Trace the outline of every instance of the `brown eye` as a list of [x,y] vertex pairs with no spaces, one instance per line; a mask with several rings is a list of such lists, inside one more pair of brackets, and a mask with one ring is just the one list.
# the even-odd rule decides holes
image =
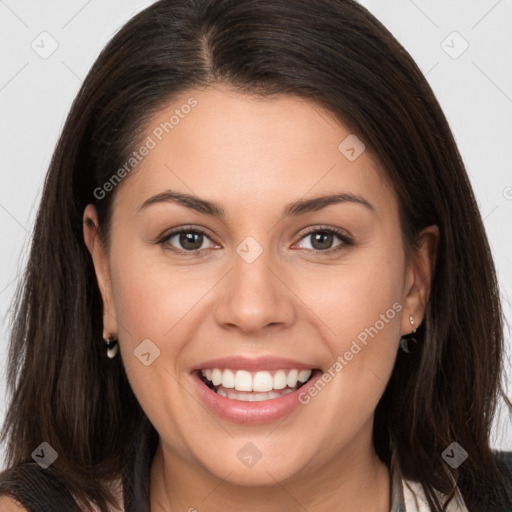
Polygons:
[[187,250],[196,250],[200,249],[203,241],[203,234],[196,232],[181,232],[179,235],[179,242],[182,247]]
[[316,250],[321,250],[328,249],[332,246],[334,239],[334,235],[325,231],[321,231],[323,232],[318,232],[311,235],[311,243],[312,247]]
[[[181,230],[176,230],[166,235],[157,242],[171,249],[180,252],[196,252],[213,247],[213,244],[206,233],[197,229],[179,229]],[[205,241],[209,241],[211,245],[208,247],[204,247],[203,245]]]
[[[332,228],[318,228],[308,232],[302,236],[301,241],[310,239],[309,247],[300,247],[304,249],[311,249],[315,251],[322,252],[335,251],[347,246],[353,245],[353,240],[345,233]],[[336,243],[336,238],[340,242]]]

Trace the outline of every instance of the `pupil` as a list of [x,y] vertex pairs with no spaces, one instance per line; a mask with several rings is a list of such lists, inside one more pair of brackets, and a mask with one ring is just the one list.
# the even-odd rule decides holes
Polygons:
[[202,233],[189,232],[185,233],[180,233],[180,243],[185,249],[194,250],[199,249],[202,244]]
[[[189,232],[185,233],[180,233],[180,243],[185,249],[194,250],[199,249],[202,244],[202,234],[194,232]],[[313,247],[319,250],[329,248],[332,244],[332,240],[333,234],[326,232],[316,232],[313,237]]]
[[[312,244],[315,249],[325,249],[330,247],[332,243],[332,239],[333,235],[331,233],[323,232],[319,232],[314,235],[313,240],[313,244]],[[316,243],[319,242],[319,245]]]

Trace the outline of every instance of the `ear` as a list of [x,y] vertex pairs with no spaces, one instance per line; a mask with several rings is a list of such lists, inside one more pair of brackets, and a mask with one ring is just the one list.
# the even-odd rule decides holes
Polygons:
[[[430,295],[431,284],[434,273],[437,252],[437,248],[439,243],[439,228],[435,224],[422,230],[419,235],[417,246],[413,247],[407,263],[404,293],[404,304],[401,329],[402,336],[410,333],[420,326],[423,320],[427,303]],[[414,321],[415,327],[410,323],[410,316],[412,316]]]
[[98,228],[99,224],[96,208],[92,204],[88,204],[84,211],[83,220],[83,228],[84,240],[93,260],[96,276],[103,302],[103,319],[104,339],[112,335],[117,338],[117,323],[115,310],[107,255],[102,241],[100,237]]

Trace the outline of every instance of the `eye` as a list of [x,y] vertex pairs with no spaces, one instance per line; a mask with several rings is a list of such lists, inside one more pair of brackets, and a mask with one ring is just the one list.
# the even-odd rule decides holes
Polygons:
[[[341,230],[334,228],[326,228],[320,227],[307,231],[301,238],[301,240],[305,240],[310,239],[309,247],[300,247],[303,249],[311,249],[317,252],[328,252],[340,250],[345,247],[353,245],[353,240],[348,234]],[[339,243],[333,246],[333,245],[337,238]]]
[[[163,245],[169,250],[181,253],[196,254],[204,250],[211,249],[217,247],[205,231],[197,228],[189,227],[184,227],[173,231],[162,236],[157,242]],[[305,249],[312,250],[318,253],[323,252],[334,252],[342,249],[348,246],[354,245],[353,239],[345,232],[336,228],[326,227],[318,227],[308,231],[302,235],[300,241],[311,239],[310,243],[299,249]],[[333,245],[337,239],[338,243]],[[206,246],[203,244],[210,242]]]
[[[157,240],[159,244],[166,245],[171,250],[179,252],[196,252],[215,247],[209,236],[203,231],[197,228],[181,228],[181,229],[173,231],[165,235],[161,239]],[[212,244],[206,247],[203,245],[207,240]]]

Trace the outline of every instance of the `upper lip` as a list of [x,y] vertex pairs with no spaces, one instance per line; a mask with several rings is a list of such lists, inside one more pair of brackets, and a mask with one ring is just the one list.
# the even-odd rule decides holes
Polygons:
[[249,371],[258,371],[286,369],[315,369],[313,365],[286,358],[267,356],[254,357],[238,356],[234,355],[222,358],[207,360],[193,367],[191,371],[196,371],[204,369],[211,369],[215,368],[222,369],[239,369]]

